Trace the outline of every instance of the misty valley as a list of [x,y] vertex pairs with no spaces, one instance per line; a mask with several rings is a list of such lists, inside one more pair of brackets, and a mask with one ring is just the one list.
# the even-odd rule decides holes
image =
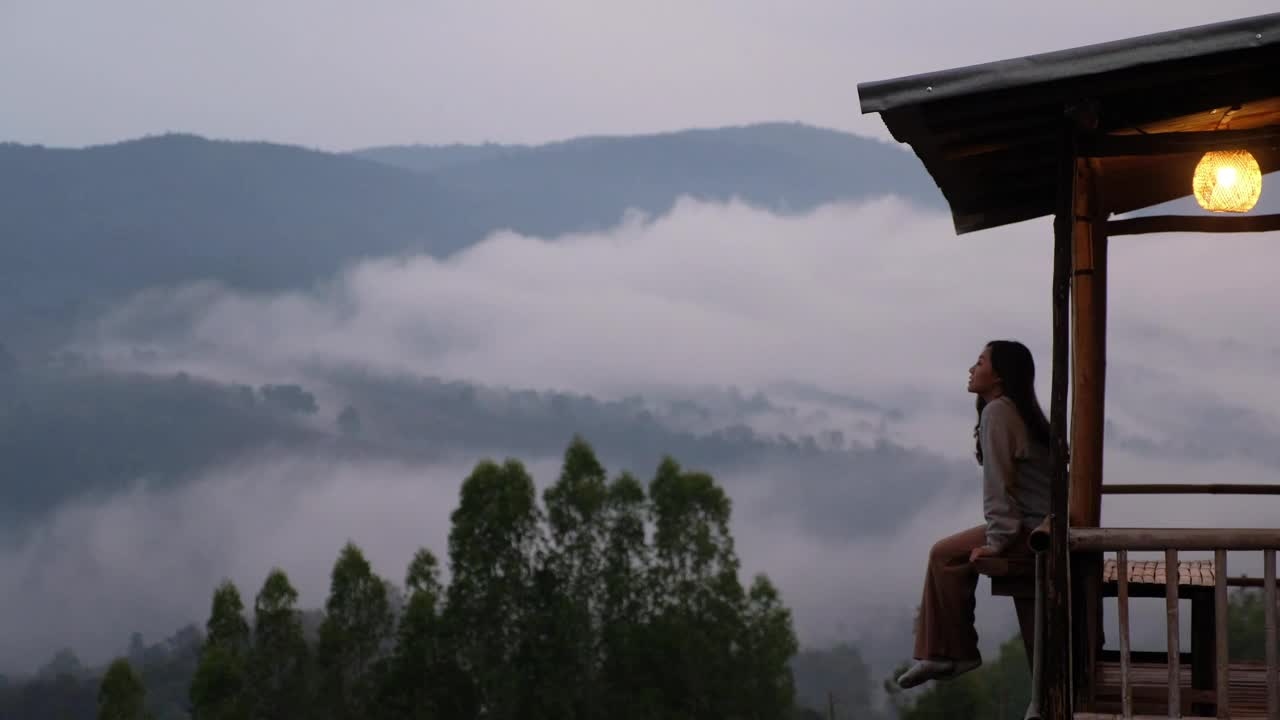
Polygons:
[[[909,658],[924,561],[937,534],[974,524],[982,509],[973,448],[974,408],[962,385],[965,366],[990,333],[1021,336],[1045,357],[1044,308],[1013,307],[969,273],[974,256],[987,257],[1017,294],[1041,293],[1045,277],[1012,269],[1047,266],[1048,249],[1019,225],[959,243],[937,189],[912,155],[888,143],[801,124],[776,123],[645,135],[585,137],[541,145],[382,146],[347,152],[169,134],[76,149],[0,143],[0,595],[0,718],[804,718],[1020,718],[1031,682],[1011,606],[980,587],[978,618],[985,665],[957,681],[903,693],[891,682]],[[1250,481],[1280,472],[1280,423],[1255,382],[1280,366],[1266,335],[1209,325],[1155,282],[1117,296],[1107,441],[1119,470],[1134,477],[1191,478],[1226,471]],[[1262,657],[1260,593],[1240,589],[1230,601],[1232,657]],[[1270,279],[1245,276],[1221,299],[1249,323]],[[1229,343],[1240,384],[1210,384],[1202,368]],[[1168,504],[1168,519],[1229,512],[1246,524],[1268,510]],[[1114,272],[1162,276],[1116,248]],[[1165,276],[1199,257],[1170,244]],[[1151,509],[1117,504],[1116,520],[1140,522]],[[1134,631],[1148,645],[1163,637],[1158,617]]]

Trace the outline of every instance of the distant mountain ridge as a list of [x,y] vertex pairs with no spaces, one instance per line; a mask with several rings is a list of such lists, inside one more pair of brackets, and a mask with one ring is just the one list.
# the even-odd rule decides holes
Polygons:
[[[514,145],[387,146],[357,151],[353,155],[429,175],[456,189],[501,193],[512,206],[515,229],[541,234],[600,228],[614,224],[626,209],[637,209],[653,215],[666,213],[680,194],[713,201],[736,199],[779,213],[805,212],[825,203],[895,194],[921,206],[943,209],[941,194],[915,158],[898,146],[846,133],[795,123],[764,124],[630,136],[590,136],[536,146]],[[567,227],[566,218],[577,218],[578,227]]]
[[501,145],[383,148],[340,154],[263,142],[218,141],[174,133],[77,150],[0,143],[0,340],[18,354],[34,339],[141,289],[210,280],[250,290],[275,291],[310,287],[363,258],[424,253],[443,258],[503,228],[547,237],[615,226],[630,208],[661,216],[683,195],[718,202],[734,198],[779,212],[802,212],[824,203],[896,194],[922,206],[942,207],[940,194],[913,156],[887,143],[802,125],[773,124],[628,137],[589,137],[534,147]]

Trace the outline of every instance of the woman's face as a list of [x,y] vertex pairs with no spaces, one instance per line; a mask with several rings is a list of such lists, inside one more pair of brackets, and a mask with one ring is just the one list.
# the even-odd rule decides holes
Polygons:
[[991,362],[991,347],[985,347],[981,353],[976,363],[970,368],[968,386],[969,392],[985,396],[990,394],[999,386],[1000,380],[993,370]]

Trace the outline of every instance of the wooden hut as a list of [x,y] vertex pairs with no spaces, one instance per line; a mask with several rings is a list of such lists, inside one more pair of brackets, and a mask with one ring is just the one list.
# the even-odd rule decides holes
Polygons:
[[[1107,250],[1110,237],[1156,232],[1252,232],[1280,230],[1280,215],[1248,214],[1253,185],[1280,166],[1280,12],[1045,54],[858,85],[863,113],[879,113],[894,138],[911,146],[947,199],[958,235],[1048,215],[1053,216],[1052,340],[1051,422],[1056,470],[1044,589],[1044,641],[1034,650],[1040,665],[1040,714],[1046,718],[1234,716],[1280,718],[1277,688],[1275,551],[1280,548],[1280,529],[1101,528],[1101,496],[1110,493],[1274,493],[1276,486],[1126,484],[1105,482],[1102,473],[1106,353]],[[1265,664],[1230,663],[1227,644],[1227,586],[1241,580],[1227,577],[1227,551],[1263,554],[1267,651]],[[1153,655],[1129,651],[1129,597],[1165,596],[1168,621],[1168,651]],[[1112,218],[1193,194],[1208,213]],[[1118,596],[1119,651],[1102,652],[1101,598]],[[1188,653],[1179,637],[1178,598],[1191,599],[1192,629]],[[993,591],[1018,596],[1018,582],[996,576]],[[1128,552],[1162,551],[1162,561],[1129,562]],[[1211,551],[1215,560],[1179,562],[1179,552]]]

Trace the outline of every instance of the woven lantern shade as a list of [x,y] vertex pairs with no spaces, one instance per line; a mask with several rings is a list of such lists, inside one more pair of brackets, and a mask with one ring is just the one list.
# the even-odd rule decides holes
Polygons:
[[1216,212],[1246,212],[1254,207],[1261,195],[1262,175],[1259,165],[1251,153],[1244,150],[1208,151],[1198,163],[1193,177],[1193,191],[1199,205],[1204,209]]

